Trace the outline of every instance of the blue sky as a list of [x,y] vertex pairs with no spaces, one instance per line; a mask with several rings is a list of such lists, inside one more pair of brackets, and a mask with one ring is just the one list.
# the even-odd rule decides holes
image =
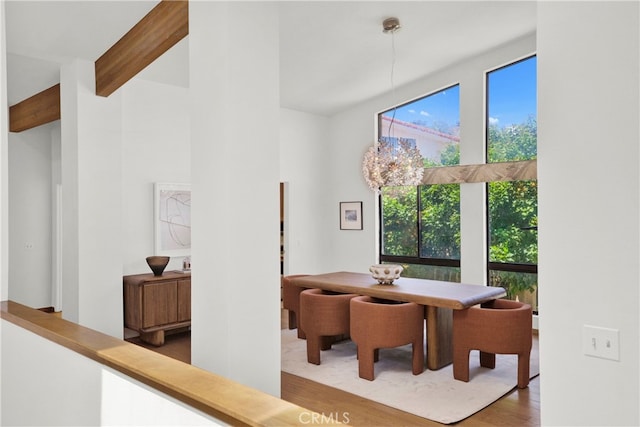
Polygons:
[[491,124],[497,124],[502,127],[525,122],[531,114],[535,118],[537,114],[536,60],[536,56],[506,67],[502,68],[489,73],[488,82],[488,116]]
[[[536,56],[488,73],[488,111],[490,123],[502,127],[525,122],[530,114],[536,117],[536,91]],[[455,126],[459,121],[460,86],[456,85],[397,108],[395,118],[400,120],[438,128],[438,123],[444,123],[449,126]],[[394,110],[390,110],[386,115],[392,116]]]

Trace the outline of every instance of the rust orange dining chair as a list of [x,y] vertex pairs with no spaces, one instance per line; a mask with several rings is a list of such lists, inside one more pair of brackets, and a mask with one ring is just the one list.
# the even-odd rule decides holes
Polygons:
[[357,295],[353,294],[344,294],[318,289],[308,289],[300,292],[300,326],[306,335],[308,363],[320,365],[320,350],[329,350],[334,342],[336,336],[349,336],[350,324],[350,318],[349,301]]
[[495,354],[514,354],[518,356],[518,388],[526,388],[529,383],[530,354],[532,347],[532,307],[528,304],[508,300],[498,299],[467,309],[453,311],[453,373],[455,379],[469,382],[469,355],[471,350],[480,350],[480,365],[491,369],[495,368]]
[[374,362],[378,361],[380,348],[390,348],[412,344],[412,371],[415,376],[424,371],[424,307],[415,303],[391,301],[365,296],[359,296],[352,299],[350,304],[351,318],[351,337],[357,346],[359,376],[364,379],[374,381]]
[[307,288],[297,286],[293,285],[292,280],[296,278],[308,276],[305,274],[300,274],[296,275],[290,275],[282,277],[283,299],[283,308],[288,311],[288,329],[297,329],[297,334],[298,338],[305,339],[305,334],[298,324],[299,323],[300,297],[300,293]]

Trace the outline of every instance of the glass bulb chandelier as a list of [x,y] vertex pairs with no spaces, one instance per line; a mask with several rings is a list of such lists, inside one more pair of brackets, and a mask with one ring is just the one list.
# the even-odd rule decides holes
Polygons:
[[[412,186],[419,185],[422,180],[424,169],[423,159],[418,149],[407,141],[400,138],[394,141],[392,134],[396,110],[394,106],[393,116],[389,126],[389,138],[385,140],[381,138],[378,142],[368,149],[363,159],[362,170],[365,180],[370,188],[375,192],[379,194],[381,188],[388,186]],[[392,91],[395,92],[393,82],[393,75],[395,59],[394,32],[401,28],[398,18],[388,18],[383,23],[383,32],[392,34],[392,56],[391,79]]]
[[411,147],[407,141],[400,140],[396,145],[386,141],[382,141],[375,145],[369,148],[364,157],[363,164],[363,175],[369,187],[378,194],[381,187],[394,186],[415,186],[420,184],[423,178],[424,166],[423,159],[417,148]]

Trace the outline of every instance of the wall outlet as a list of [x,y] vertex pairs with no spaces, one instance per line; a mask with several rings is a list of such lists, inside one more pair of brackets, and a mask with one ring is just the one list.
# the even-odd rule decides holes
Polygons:
[[583,325],[583,351],[585,355],[619,361],[619,331],[620,330],[587,325]]

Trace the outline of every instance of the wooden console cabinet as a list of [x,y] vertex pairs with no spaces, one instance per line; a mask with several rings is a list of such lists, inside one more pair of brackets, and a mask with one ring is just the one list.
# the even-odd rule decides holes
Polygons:
[[164,345],[165,331],[182,328],[188,328],[191,323],[191,274],[169,271],[160,276],[155,276],[151,273],[123,276],[124,298],[124,319],[125,327],[139,332],[141,340],[156,346]]

